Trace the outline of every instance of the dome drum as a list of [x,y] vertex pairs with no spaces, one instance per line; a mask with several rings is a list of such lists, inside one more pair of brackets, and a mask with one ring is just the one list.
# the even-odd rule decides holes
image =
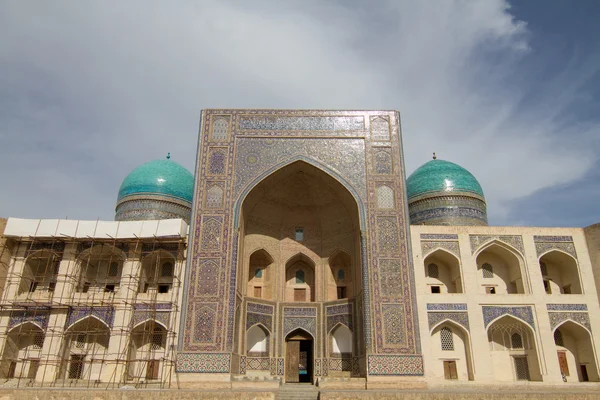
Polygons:
[[189,224],[191,212],[190,204],[176,199],[160,196],[145,195],[147,196],[129,196],[121,200],[117,204],[116,209],[115,220],[120,221],[130,221],[180,218],[184,220]]
[[421,224],[446,226],[453,225],[484,226],[488,225],[487,219],[486,206],[485,202],[476,197],[456,196],[445,196],[436,198],[427,198],[411,203],[409,207],[409,215],[411,224],[417,225]]

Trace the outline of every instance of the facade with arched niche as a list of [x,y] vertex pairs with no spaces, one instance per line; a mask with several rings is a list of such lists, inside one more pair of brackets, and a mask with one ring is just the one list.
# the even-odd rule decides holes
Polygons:
[[121,184],[114,221],[89,221],[9,219],[0,242],[0,280],[2,291],[0,314],[0,385],[12,386],[178,388],[260,388],[272,391],[287,383],[306,382],[330,389],[424,388],[445,385],[529,385],[530,381],[551,385],[600,385],[598,333],[600,329],[600,224],[584,228],[489,227],[483,189],[472,174],[458,165],[434,158],[405,178],[399,115],[392,111],[205,110],[201,118],[196,169],[193,175],[170,159],[152,161],[133,170]]

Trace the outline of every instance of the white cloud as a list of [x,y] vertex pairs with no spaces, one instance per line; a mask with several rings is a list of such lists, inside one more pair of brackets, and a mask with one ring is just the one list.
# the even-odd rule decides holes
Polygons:
[[[585,142],[565,148],[555,138],[578,132],[565,132],[556,117],[570,104],[580,82],[569,93],[558,86],[541,103],[520,105],[529,87],[515,85],[514,75],[524,57],[531,57],[525,22],[516,21],[503,1],[389,2],[373,7],[361,3],[299,2],[267,2],[181,1],[171,4],[154,1],[102,2],[3,2],[0,23],[0,49],[0,105],[7,105],[0,114],[0,139],[4,142],[0,168],[11,170],[10,195],[0,199],[0,208],[10,215],[29,216],[34,208],[48,217],[69,215],[74,218],[110,218],[120,180],[135,166],[149,159],[163,157],[168,150],[187,167],[193,169],[199,109],[210,107],[359,108],[395,108],[402,112],[407,169],[411,171],[428,160],[432,151],[471,170],[483,184],[493,217],[502,220],[504,202],[532,193],[536,189],[578,178],[594,160]],[[38,205],[30,199],[38,198],[43,187],[44,204]],[[54,169],[55,186],[43,168]]]

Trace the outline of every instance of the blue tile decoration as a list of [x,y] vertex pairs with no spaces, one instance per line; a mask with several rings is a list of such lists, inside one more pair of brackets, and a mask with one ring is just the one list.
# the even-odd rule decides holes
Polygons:
[[258,313],[270,315],[273,315],[274,310],[274,306],[258,303],[247,302],[247,312]]
[[133,322],[134,327],[143,322],[148,320],[152,320],[156,321],[160,323],[166,328],[170,327],[169,320],[170,318],[171,304],[165,303],[159,303],[155,304],[138,304],[134,305]]
[[368,374],[376,376],[422,376],[424,373],[422,356],[418,355],[367,355],[368,367]]
[[317,376],[321,376],[321,361],[323,360],[316,358],[318,359],[314,359],[314,375]]
[[430,330],[437,325],[442,321],[447,320],[451,320],[464,327],[469,332],[469,322],[468,313],[464,312],[447,312],[428,312],[428,324]]
[[284,315],[287,317],[297,316],[316,317],[317,315],[317,309],[314,307],[284,307]]
[[[410,374],[410,369],[422,370],[422,359],[417,354],[420,350],[411,261],[408,256],[408,220],[404,212],[406,208],[406,194],[404,186],[399,114],[391,111],[231,110],[204,110],[202,116],[197,165],[197,184],[189,250],[193,257],[189,262],[190,274],[198,279],[191,281],[184,308],[182,351],[187,354],[221,354],[232,349],[234,328],[231,322],[244,300],[235,291],[235,279],[238,266],[237,243],[240,210],[244,197],[255,185],[278,169],[295,162],[304,162],[318,168],[335,179],[349,191],[358,205],[361,236],[363,291],[356,300],[367,351],[371,354],[397,356],[398,361],[408,355],[413,357],[400,362],[398,374]],[[284,308],[295,308],[281,303],[270,313],[249,307],[247,311],[249,318],[268,324],[264,316],[272,316],[276,354],[283,354],[284,332],[300,327],[315,336],[315,359],[321,359],[322,375],[327,376],[328,362],[323,357],[327,318],[320,315],[327,308],[316,304],[311,311],[297,311],[297,316],[286,313]],[[215,290],[211,293],[199,291],[194,282],[202,278],[200,266],[205,260],[212,260],[219,271]],[[393,191],[395,208],[379,209],[369,195],[384,184]],[[216,208],[207,206],[207,191],[218,185],[223,195],[212,202],[220,205]],[[284,375],[284,359],[280,358],[269,362],[271,373]],[[357,324],[353,314],[329,314],[332,323],[341,318],[349,324]],[[211,219],[219,222],[220,228],[203,232],[202,223]],[[198,318],[193,310],[212,309],[213,318]],[[384,165],[374,156],[375,152],[391,155],[390,162]],[[320,117],[351,117],[349,123]],[[208,320],[214,329],[205,331],[204,320]],[[206,338],[208,342],[196,342],[199,332]],[[384,282],[399,282],[394,288]],[[227,124],[219,119],[227,115]]]
[[50,310],[46,308],[40,309],[34,309],[36,308],[25,311],[11,311],[8,326],[8,330],[9,330],[18,325],[26,322],[30,322],[36,325],[42,329],[42,330],[46,330],[50,313]]
[[327,316],[327,330],[328,334],[337,324],[342,324],[344,325],[352,331],[354,330],[353,328],[352,315],[346,314],[339,314],[341,315],[337,315]]
[[527,323],[535,330],[535,325],[532,310],[530,306],[516,306],[512,307],[502,306],[482,306],[483,315],[484,321],[484,326],[487,328],[490,323],[494,320],[504,315],[510,315],[515,317]]
[[430,311],[466,311],[467,309],[467,304],[465,303],[428,303],[427,306],[427,310]]
[[496,240],[504,243],[509,245],[520,252],[523,256],[525,254],[524,249],[522,237],[521,235],[470,235],[470,240],[471,250],[473,254],[479,249],[490,242]]
[[431,193],[468,193],[484,197],[483,191],[479,183],[476,179],[470,172],[458,165],[444,160],[434,159],[421,166],[408,177],[406,182],[409,201],[416,197]]
[[550,311],[587,311],[588,309],[587,305],[585,304],[547,304],[547,310]]
[[74,307],[69,310],[66,321],[65,330],[67,329],[75,323],[84,318],[90,316],[96,317],[101,321],[105,323],[108,327],[112,328],[114,319],[114,308],[110,306],[97,306],[95,307]]
[[303,116],[294,117],[262,116],[243,116],[238,119],[238,127],[240,130],[285,131],[364,131],[365,127],[364,116],[347,116],[337,117],[317,116],[313,117]]
[[179,164],[169,159],[164,160],[156,160],[148,162],[136,168],[124,179],[119,190],[118,200],[122,200],[128,196],[147,194],[156,194],[179,199],[186,201],[191,205],[193,195],[194,177],[190,172]]
[[187,372],[198,373],[229,373],[230,369],[231,357],[230,353],[189,353],[181,352],[177,354],[176,367],[176,371],[183,373]]
[[[267,357],[249,357],[241,356],[244,361],[244,372],[239,372],[244,374],[246,370],[266,371],[270,371],[271,359]],[[242,359],[241,362],[242,364]]]
[[423,240],[458,240],[458,235],[456,234],[420,234],[420,238]]
[[326,314],[327,316],[339,314],[352,314],[352,303],[348,303],[344,304],[340,304],[332,306],[327,306],[326,309]]
[[460,261],[460,250],[458,241],[422,241],[421,244],[422,255],[424,259],[425,258],[436,250],[438,249],[442,249],[446,250],[457,257]]
[[404,304],[383,304],[381,306],[383,318],[384,342],[389,346],[401,346],[406,344],[406,325],[404,308]]
[[589,316],[587,312],[576,312],[571,311],[567,312],[549,312],[548,315],[549,315],[551,328],[554,329],[558,326],[565,322],[570,320],[575,322],[583,326],[591,333],[592,331]]
[[554,236],[538,235],[534,235],[534,241],[545,242],[573,242],[573,237],[571,236]]
[[540,257],[545,254],[553,250],[558,250],[567,253],[577,260],[577,255],[573,241],[573,238],[570,236],[534,236],[534,240],[536,249],[537,256]]
[[270,315],[261,314],[248,312],[246,318],[246,330],[250,329],[253,325],[259,324],[263,325],[269,332],[273,332],[272,321],[273,317]]

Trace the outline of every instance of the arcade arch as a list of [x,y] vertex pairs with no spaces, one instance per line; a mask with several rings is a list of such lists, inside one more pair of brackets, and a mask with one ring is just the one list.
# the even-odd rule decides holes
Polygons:
[[521,258],[516,251],[500,242],[494,241],[482,249],[476,257],[478,269],[478,278],[480,285],[480,293],[495,294],[524,294],[529,292],[528,284],[526,278],[523,267],[523,263]]
[[561,372],[567,382],[582,382],[591,381],[596,382],[600,381],[596,360],[596,356],[591,336],[588,330],[582,326],[572,321],[568,320],[557,327],[554,331],[554,338],[559,366]]

